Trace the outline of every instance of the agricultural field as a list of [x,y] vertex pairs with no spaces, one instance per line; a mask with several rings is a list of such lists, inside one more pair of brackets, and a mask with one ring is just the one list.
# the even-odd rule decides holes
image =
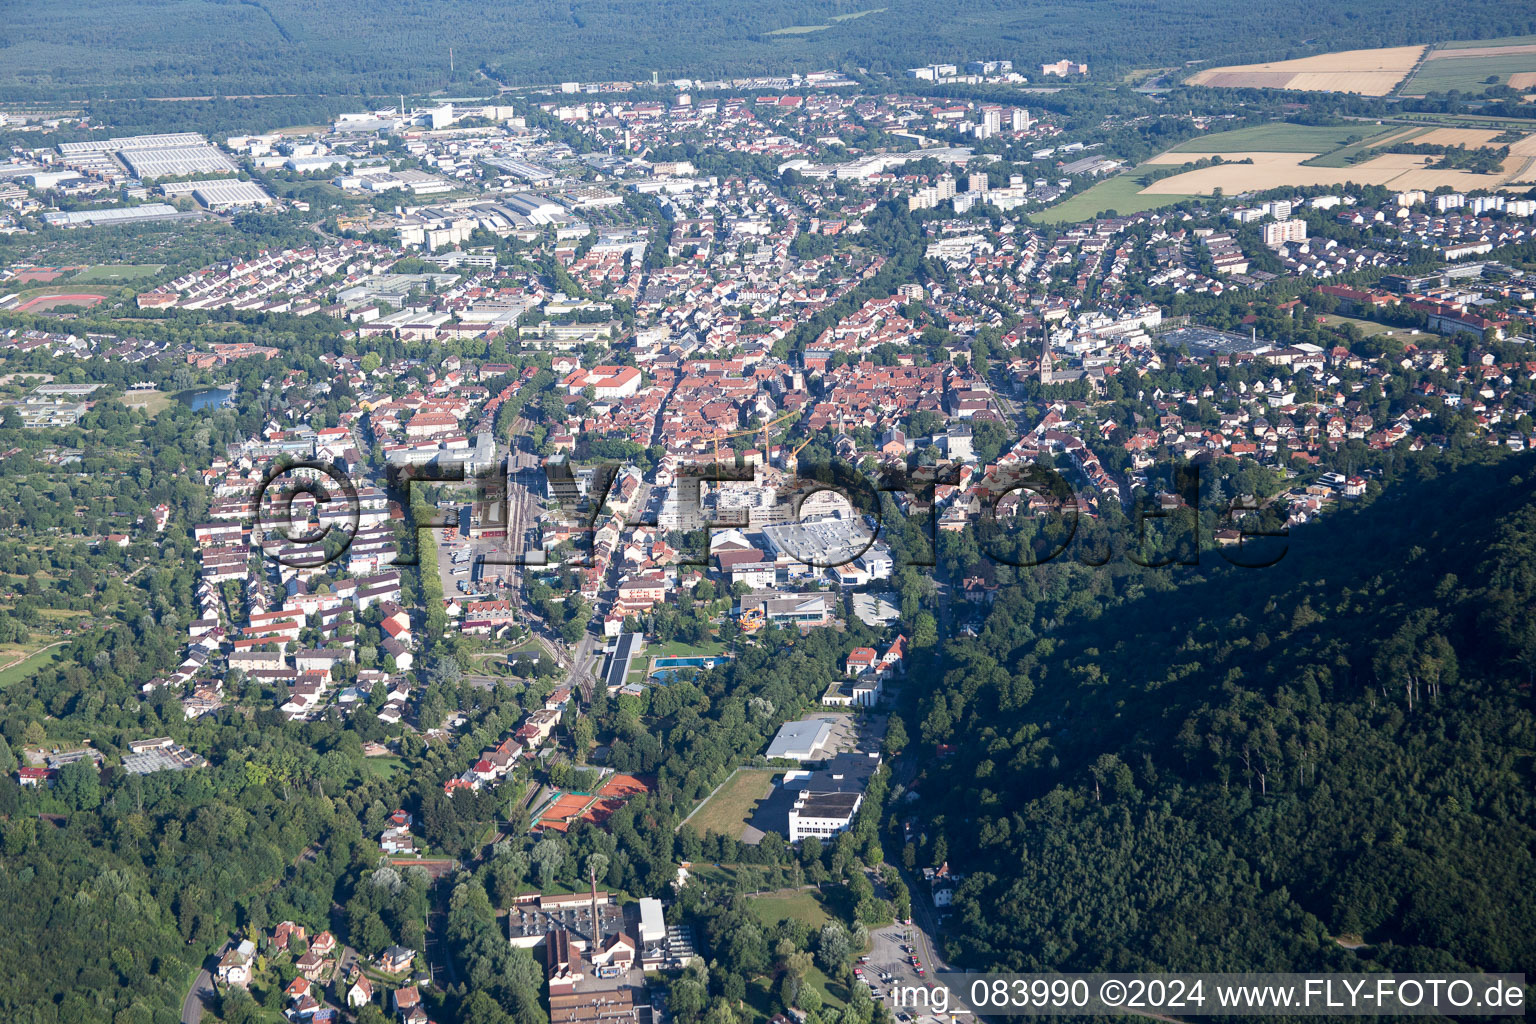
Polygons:
[[[1499,174],[1485,175],[1472,172],[1427,167],[1437,157],[1409,154],[1383,154],[1363,163],[1347,167],[1328,167],[1305,164],[1303,154],[1251,153],[1252,163],[1229,163],[1175,175],[1151,184],[1145,191],[1154,195],[1212,195],[1218,188],[1228,194],[1286,187],[1341,186],[1347,183],[1384,185],[1392,188],[1432,190],[1443,186],[1464,191],[1495,188],[1525,176],[1518,173],[1530,159],[1511,156]],[[1182,163],[1184,158],[1165,155],[1153,158],[1153,163]]]
[[721,834],[738,839],[750,820],[756,805],[771,792],[775,770],[740,768],[692,814],[686,823],[700,834]]
[[1433,48],[1399,92],[1406,96],[1421,96],[1431,92],[1460,91],[1480,94],[1490,83],[1490,78],[1514,88],[1525,88],[1536,85],[1536,40],[1528,36],[1506,39],[1449,43]]
[[1358,140],[1364,145],[1379,144],[1393,129],[1371,124],[1353,124],[1334,126],[1313,126],[1277,121],[1202,136],[1180,144],[1154,160],[1159,163],[1182,162],[1163,158],[1171,154],[1181,154],[1185,160],[1193,160],[1206,155],[1219,154],[1225,159],[1238,159],[1256,152],[1321,154],[1354,144],[1350,140]]
[[1358,154],[1370,149],[1413,142],[1414,143],[1425,141],[1423,137],[1437,129],[1427,127],[1411,127],[1372,135],[1359,141],[1313,158],[1308,163],[1313,166],[1338,167],[1354,166],[1352,162]]
[[1154,182],[1143,191],[1153,196],[1211,195],[1218,189],[1229,194],[1286,187],[1341,186],[1347,183],[1381,185],[1395,188],[1432,190],[1443,186],[1461,190],[1488,189],[1530,180],[1536,169],[1536,135],[1529,135],[1509,145],[1510,154],[1496,174],[1430,167],[1440,158],[1432,155],[1382,153],[1360,163],[1349,163],[1348,157],[1370,149],[1406,142],[1468,148],[1507,144],[1494,142],[1500,133],[1482,128],[1410,128],[1400,125],[1322,128],[1277,123],[1204,136],[1150,159],[1149,165],[1187,164],[1194,154],[1221,155],[1224,164],[1185,172]]
[[1425,51],[1423,46],[1404,46],[1383,49],[1351,50],[1283,61],[1205,69],[1186,79],[1186,84],[1230,88],[1266,88],[1317,91],[1347,92],[1373,96],[1388,95],[1414,68]]

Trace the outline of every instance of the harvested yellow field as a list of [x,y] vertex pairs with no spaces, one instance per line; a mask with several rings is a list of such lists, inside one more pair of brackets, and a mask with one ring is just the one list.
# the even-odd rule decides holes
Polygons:
[[1307,91],[1334,91],[1376,96],[1386,95],[1411,71],[1424,53],[1423,45],[1390,48],[1346,51],[1284,61],[1213,68],[1201,71],[1186,80],[1188,84],[1232,88],[1283,88]]
[[1522,89],[1536,87],[1536,72],[1519,72],[1511,75],[1508,82],[1509,86],[1514,89]]
[[1303,91],[1336,92],[1375,96],[1385,95],[1390,92],[1403,77],[1403,73],[1393,72],[1305,72],[1294,75],[1282,88]]
[[1469,149],[1486,147],[1501,133],[1493,130],[1453,128],[1439,128],[1410,140],[1415,144],[1438,145],[1453,147],[1464,146]]
[[[1222,154],[1224,160],[1253,159],[1253,164],[1228,163],[1186,172],[1156,181],[1143,190],[1144,195],[1212,195],[1218,188],[1229,194],[1286,187],[1331,186],[1349,183],[1383,185],[1395,188],[1432,190],[1444,185],[1459,190],[1494,188],[1512,179],[1532,158],[1528,155],[1511,155],[1504,163],[1500,174],[1486,175],[1463,171],[1426,168],[1425,164],[1437,157],[1409,154],[1384,154],[1349,167],[1327,167],[1303,165],[1314,154],[1253,152]],[[1151,159],[1151,163],[1176,164],[1187,162],[1189,154],[1165,153]],[[1536,136],[1521,141],[1531,142]]]
[[1524,137],[1514,143],[1510,144],[1510,150],[1511,156],[1536,157],[1536,133]]

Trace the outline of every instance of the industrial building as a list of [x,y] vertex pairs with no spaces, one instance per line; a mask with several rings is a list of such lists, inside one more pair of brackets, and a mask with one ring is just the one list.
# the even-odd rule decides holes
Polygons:
[[791,721],[783,724],[767,749],[766,756],[770,759],[782,758],[802,761],[817,760],[828,755],[827,746],[832,731],[830,722],[823,720]]
[[267,205],[275,200],[257,183],[236,178],[224,178],[211,180],[172,182],[160,185],[160,191],[168,197],[190,196],[206,209],[217,210]]
[[131,207],[97,209],[65,212],[48,212],[43,214],[43,220],[50,226],[68,228],[171,219],[181,216],[180,212],[168,204],[154,203]]
[[227,156],[212,146],[204,145],[169,148],[139,148],[122,151],[116,154],[118,158],[132,174],[142,180],[202,173],[234,173],[238,168]]

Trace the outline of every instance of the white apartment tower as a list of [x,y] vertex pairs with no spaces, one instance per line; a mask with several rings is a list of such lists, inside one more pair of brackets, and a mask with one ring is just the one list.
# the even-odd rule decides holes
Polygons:
[[1289,242],[1295,242],[1304,241],[1307,237],[1307,225],[1304,220],[1296,219],[1290,219],[1263,224],[1263,240],[1265,245],[1273,248]]

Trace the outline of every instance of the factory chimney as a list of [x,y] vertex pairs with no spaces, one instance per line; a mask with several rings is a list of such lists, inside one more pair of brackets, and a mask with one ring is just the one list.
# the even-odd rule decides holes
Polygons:
[[592,948],[594,952],[600,949],[602,940],[601,927],[595,877],[595,870],[590,870],[592,930],[591,935]]

